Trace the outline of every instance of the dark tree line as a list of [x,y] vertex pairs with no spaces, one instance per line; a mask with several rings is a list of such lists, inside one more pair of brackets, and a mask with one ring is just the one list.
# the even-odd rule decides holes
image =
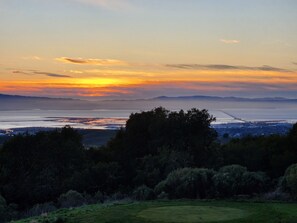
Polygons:
[[296,123],[288,134],[284,136],[274,135],[270,136],[252,137],[250,136],[239,139],[234,139],[225,145],[221,146],[222,156],[224,161],[223,165],[234,164],[239,164],[245,166],[250,170],[257,171],[262,171],[266,172],[269,176],[273,177],[277,177],[282,176],[287,168],[292,164],[297,163],[297,125]]
[[76,193],[86,194],[96,197],[100,200],[113,194],[128,194],[138,199],[166,198],[200,198],[229,197],[242,194],[251,195],[270,191],[281,185],[286,191],[297,195],[297,176],[296,165],[285,171],[289,166],[297,162],[297,124],[293,128],[287,136],[246,137],[241,139],[234,139],[223,145],[218,142],[217,135],[211,124],[215,119],[205,110],[194,109],[187,111],[172,112],[160,107],[150,111],[132,114],[127,122],[126,127],[118,131],[115,137],[104,147],[89,149],[85,149],[82,144],[82,139],[78,132],[69,127],[49,132],[40,132],[34,135],[27,134],[15,136],[4,144],[0,151],[0,192],[3,197],[4,210],[12,210],[10,205],[19,210],[25,210],[38,203],[53,202],[67,204],[69,196],[79,204],[87,198]]
[[45,202],[55,198],[67,189],[69,189],[68,180],[77,171],[82,171],[87,165],[85,154],[81,141],[81,137],[76,131],[69,127],[65,127],[61,131],[41,132],[34,135],[19,135],[4,144],[0,152],[0,184],[1,192],[9,202],[17,203],[23,206],[31,205],[37,202]]

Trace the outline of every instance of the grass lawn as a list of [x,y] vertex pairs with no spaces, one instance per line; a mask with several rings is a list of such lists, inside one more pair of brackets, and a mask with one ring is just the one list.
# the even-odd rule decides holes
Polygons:
[[62,209],[50,214],[46,216],[17,221],[19,223],[27,223],[52,222],[44,220],[48,219],[54,219],[60,217],[65,218],[67,223],[170,223],[196,223],[207,222],[214,223],[218,222],[235,223],[297,223],[297,204],[273,203],[230,202],[228,201],[155,201],[153,202],[144,202],[125,204],[101,205],[92,205],[74,209]]

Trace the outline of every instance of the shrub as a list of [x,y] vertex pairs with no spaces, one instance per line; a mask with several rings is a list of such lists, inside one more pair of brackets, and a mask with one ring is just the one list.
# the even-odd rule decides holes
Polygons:
[[86,192],[83,192],[82,195],[84,199],[84,204],[88,205],[97,203],[97,202],[94,197],[94,196],[91,195]]
[[214,175],[213,180],[215,188],[215,193],[220,196],[226,197],[231,195],[234,193],[233,188],[235,183],[233,178],[227,173],[218,173]]
[[57,209],[54,204],[53,202],[49,202],[51,203],[37,204],[35,205],[25,213],[25,217],[31,217],[40,215],[44,213],[47,213],[55,211]]
[[118,201],[123,200],[128,198],[128,197],[127,195],[122,193],[123,192],[117,192],[113,194],[107,199],[110,201]]
[[12,219],[16,215],[15,211],[12,207],[7,205],[6,201],[0,194],[0,222],[5,222]]
[[297,198],[297,164],[293,164],[286,170],[284,178],[285,184],[290,193],[292,194],[294,198]]
[[160,193],[157,197],[157,199],[163,200],[167,200],[168,198],[168,194],[163,191],[163,192]]
[[66,193],[61,195],[58,200],[58,202],[61,208],[77,207],[81,206],[85,203],[85,199],[84,198],[81,194],[76,191],[71,190]]
[[158,195],[164,192],[165,194],[166,186],[166,180],[164,180],[162,181],[155,186],[154,191],[155,194]]
[[240,194],[241,184],[243,174],[247,172],[246,168],[239,165],[228,165],[230,166],[225,166],[221,168],[220,169],[214,176],[213,179],[216,191],[219,196],[223,196],[223,197]]
[[141,186],[135,189],[133,193],[133,197],[137,200],[150,200],[154,198],[154,194],[153,190],[145,185],[144,185],[142,186]]
[[219,173],[228,173],[231,177],[235,179],[239,179],[241,178],[243,174],[247,172],[247,168],[239,165],[227,165],[229,166],[225,166],[221,168],[220,167]]
[[161,182],[155,187],[155,191],[159,194],[163,192],[167,193],[169,196],[169,198],[203,198],[208,197],[212,188],[212,176],[214,175],[214,171],[208,169],[190,168],[182,168],[184,169],[179,169],[172,172],[168,175],[165,181]]
[[246,168],[239,165],[230,165],[221,168],[214,176],[213,179],[216,191],[217,194],[222,197],[226,197],[236,195],[250,195],[256,193],[260,193],[264,191],[268,187],[268,183],[269,179],[265,173],[259,172],[248,172]]
[[247,194],[260,193],[266,190],[267,189],[269,180],[268,176],[265,173],[261,172],[247,172],[242,175],[240,192],[244,194]]
[[6,201],[0,194],[0,221],[4,221],[2,220],[6,219],[6,215],[7,207]]
[[97,191],[95,195],[94,194],[94,199],[96,203],[103,203],[105,199],[105,197],[101,191]]

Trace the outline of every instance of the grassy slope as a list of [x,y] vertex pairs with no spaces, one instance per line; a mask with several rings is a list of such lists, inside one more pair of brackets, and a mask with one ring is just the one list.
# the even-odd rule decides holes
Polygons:
[[[202,206],[202,210],[208,211],[207,207],[218,207],[239,209],[243,213],[240,219],[236,219],[224,221],[230,223],[297,223],[297,204],[271,203],[258,203],[238,202],[216,201],[205,202],[205,201],[158,201],[154,202],[146,202],[116,205],[92,205],[70,210],[63,209],[49,215],[47,218],[57,217],[61,216],[67,219],[67,223],[129,223],[170,222],[165,220],[153,221],[148,219],[156,219],[156,215],[161,213],[157,213],[153,216],[151,212],[153,207],[160,211],[159,207],[169,207],[169,211],[167,211],[168,219],[175,219],[174,215],[179,215],[184,212],[185,216],[187,216],[185,222],[204,222],[202,218],[197,218],[195,221],[195,215],[194,214],[191,220],[191,211],[183,210],[184,206]],[[32,222],[32,219],[25,219],[27,220],[18,221],[18,223],[28,223]],[[177,206],[183,206],[180,213],[176,208]],[[235,212],[234,215],[240,215],[240,212]],[[206,214],[204,212],[205,219],[208,219]],[[223,221],[210,221],[213,223]],[[165,217],[160,215],[160,219]],[[229,215],[233,213],[225,213]],[[42,217],[34,219],[42,219]]]

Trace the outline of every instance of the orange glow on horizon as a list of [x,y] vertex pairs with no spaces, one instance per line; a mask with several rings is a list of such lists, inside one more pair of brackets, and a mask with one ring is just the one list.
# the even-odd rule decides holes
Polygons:
[[[69,96],[90,97],[94,96],[101,97],[133,95],[137,97],[137,92],[144,89],[148,92],[157,92],[163,89],[170,89],[174,92],[175,89],[182,89],[186,90],[212,92],[210,91],[222,92],[255,90],[255,86],[261,86],[262,89],[280,91],[284,88],[288,90],[297,90],[297,72],[265,66],[261,67],[248,67],[240,66],[228,69],[229,68],[217,69],[209,69],[210,65],[200,69],[195,69],[195,65],[189,68],[179,67],[171,67],[166,65],[156,64],[140,64],[126,63],[125,66],[119,66],[123,62],[115,60],[85,59],[80,59],[62,58],[66,64],[68,69],[59,70],[48,72],[37,71],[32,69],[24,70],[12,70],[10,75],[4,74],[0,84],[0,92],[14,94],[24,94],[28,95],[32,94]],[[78,65],[72,63],[77,63],[81,67],[85,65],[84,69],[76,69]],[[89,65],[93,66],[97,63],[100,68],[90,68]],[[260,70],[265,68],[269,70]],[[112,67],[106,65],[113,65]]]

